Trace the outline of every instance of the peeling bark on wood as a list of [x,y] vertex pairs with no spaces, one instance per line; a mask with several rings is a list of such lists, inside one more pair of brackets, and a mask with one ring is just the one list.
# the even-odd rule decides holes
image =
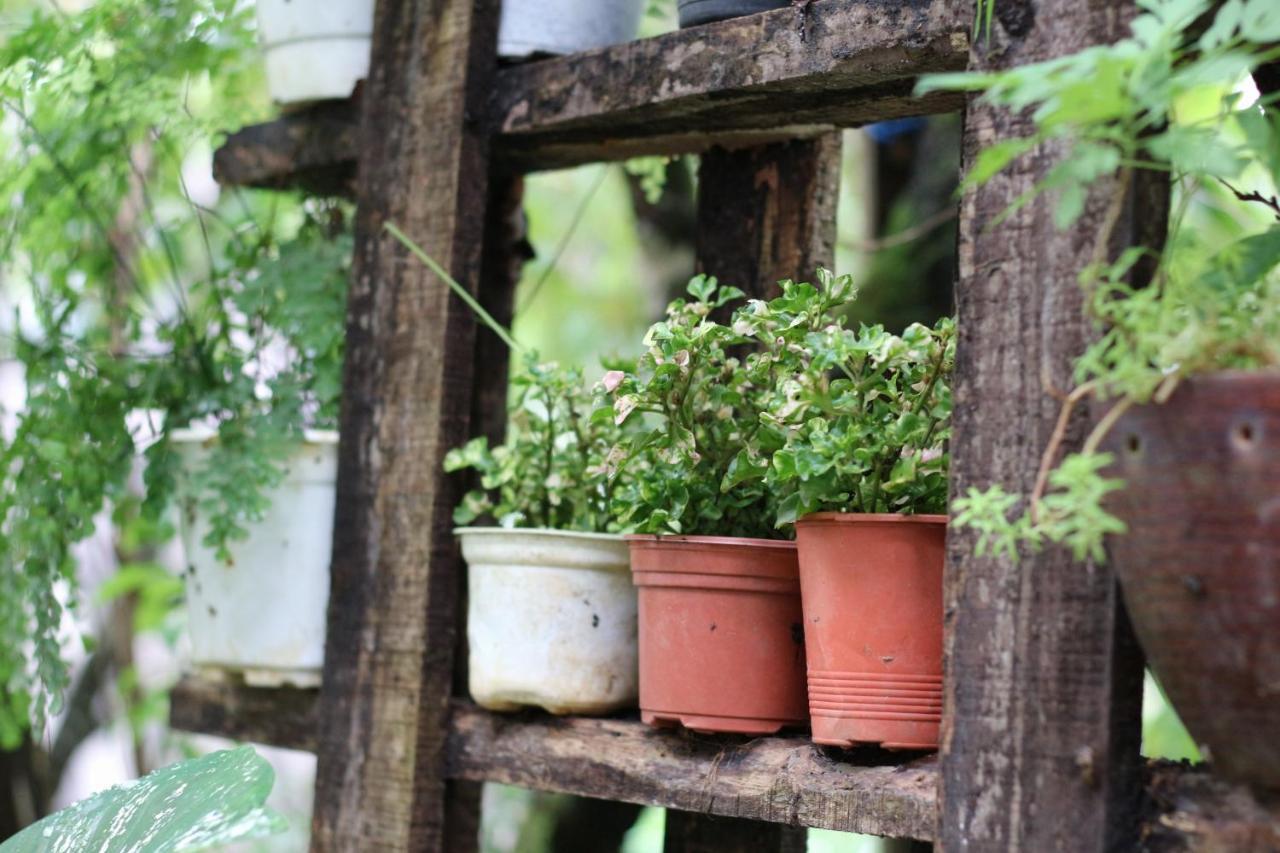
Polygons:
[[170,726],[178,730],[219,735],[273,746],[315,752],[319,723],[318,691],[314,689],[280,688],[257,688],[234,682],[222,682],[186,677],[170,691]]
[[876,752],[826,753],[804,736],[747,739],[698,735],[679,731],[653,729],[635,720],[560,718],[537,714],[509,715],[490,713],[463,702],[456,702],[447,747],[449,775],[454,778],[494,782],[721,816],[900,837],[931,838],[936,807],[936,760],[927,757],[903,765],[866,763],[894,761],[895,755]]
[[435,0],[411,4],[380,0],[375,15],[371,69],[363,98],[355,253],[349,301],[331,586],[312,839],[314,851],[464,851],[475,848],[476,787],[445,784],[444,740],[460,620],[460,563],[451,529],[458,482],[443,473],[443,454],[466,437],[472,408],[476,338],[473,316],[439,279],[387,234],[383,224],[392,221],[468,288],[479,289],[488,189],[488,135],[474,117],[482,112],[495,68],[497,0]]
[[[1076,563],[1060,548],[1012,560],[975,556],[972,531],[950,531],[946,583],[947,626],[940,836],[947,851],[1081,851],[1131,849],[1136,806],[1142,662],[1109,567]],[[1089,332],[1076,273],[1088,263],[1118,181],[1097,190],[1077,225],[1063,232],[1053,227],[1050,198],[1027,205],[994,229],[990,224],[1047,173],[1057,152],[1047,146],[1029,154],[982,188],[966,193],[962,205],[957,306],[959,321],[951,488],[953,497],[997,482],[1016,494],[1030,492],[1060,406],[1045,387],[1070,388],[1072,358],[1084,348]],[[974,68],[1005,67],[1053,57],[1124,35],[1132,5],[1105,0],[1001,0],[1003,31],[974,45]],[[970,166],[982,146],[1031,132],[1028,121],[974,100],[966,112],[964,159]],[[1147,188],[1138,188],[1111,243],[1157,242],[1164,232],[1165,205],[1135,209],[1134,198],[1148,197]],[[1085,412],[1070,427],[1067,448],[1077,447],[1088,424]]]
[[814,139],[733,151],[716,148],[702,156],[698,183],[697,270],[715,276],[724,284],[740,287],[751,298],[771,298],[779,293],[777,282],[783,279],[810,280],[818,266],[831,267],[834,260],[840,173],[840,136],[837,131]]

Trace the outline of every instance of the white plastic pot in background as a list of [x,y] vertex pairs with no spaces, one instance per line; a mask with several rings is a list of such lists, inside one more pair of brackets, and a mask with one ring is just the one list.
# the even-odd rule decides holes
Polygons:
[[369,65],[374,0],[257,0],[259,37],[265,56],[268,85],[273,101],[286,105],[350,97],[358,81],[366,77]]
[[[331,544],[335,498],[337,434],[329,432],[308,432],[306,441],[289,460],[287,477],[269,494],[270,506],[264,519],[250,529],[248,538],[230,543],[231,562],[222,561],[202,541],[210,528],[201,512],[182,509],[181,527],[187,562],[186,584],[193,669],[205,675],[220,676],[231,672],[253,686],[319,686],[323,663]],[[201,466],[213,440],[208,433],[183,432],[173,437],[188,466]]]
[[603,47],[632,40],[637,36],[644,0],[503,0],[501,12],[498,52],[502,57],[520,58],[540,53],[551,54],[565,54]]
[[539,706],[555,714],[598,714],[634,706],[638,699],[637,596],[630,577],[628,546],[620,536],[559,531],[471,528],[457,530],[468,567],[469,690],[475,702],[491,710],[508,711],[524,706]]

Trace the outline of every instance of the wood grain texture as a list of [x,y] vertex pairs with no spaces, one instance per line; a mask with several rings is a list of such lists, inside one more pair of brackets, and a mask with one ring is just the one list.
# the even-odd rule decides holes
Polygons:
[[652,729],[636,720],[551,717],[537,714],[497,715],[462,702],[456,702],[447,748],[449,776],[474,781],[487,781],[729,817],[901,837],[932,838],[936,803],[936,761],[930,757],[893,765],[894,755],[878,752],[826,753],[803,736],[748,739],[697,735],[680,731]]
[[170,727],[184,731],[216,735],[279,747],[314,752],[318,741],[319,716],[318,689],[250,687],[242,683],[214,681],[188,676],[179,681],[170,691]]
[[762,824],[758,821],[696,814],[668,809],[665,816],[663,853],[806,853],[807,837],[805,829],[775,824]]
[[[943,725],[941,843],[946,851],[1095,851],[1130,848],[1137,800],[1142,662],[1109,567],[1077,563],[1061,548],[1013,560],[975,557],[973,532],[953,529],[949,536],[946,581],[946,669]],[[1076,226],[1061,232],[1052,224],[1052,199],[1040,199],[991,227],[1008,206],[1045,176],[1059,153],[1047,146],[1030,153],[983,187],[966,193],[962,202],[957,301],[959,335],[954,393],[951,496],[997,482],[1013,493],[1029,493],[1060,407],[1048,387],[1070,388],[1073,357],[1085,347],[1089,333],[1076,274],[1089,261],[1121,184],[1102,182]],[[973,67],[1005,67],[1052,57],[1122,36],[1132,5],[1102,0],[1002,0],[996,4],[999,25],[991,43],[975,43]],[[1027,120],[974,101],[966,111],[963,159],[968,167],[984,145],[1031,131]],[[1110,243],[1143,242],[1164,229],[1164,205],[1133,214],[1132,192]],[[1077,447],[1089,420],[1084,412],[1069,426],[1067,448]]]
[[[790,8],[566,57],[509,66],[501,70],[487,107],[480,110],[494,139],[494,158],[504,172],[518,173],[642,155],[702,152],[712,148],[744,148],[820,135],[835,127],[958,109],[963,99],[949,93],[913,98],[914,79],[921,73],[964,69],[968,47],[967,15],[951,0],[818,0],[803,9]],[[215,175],[223,184],[268,187],[298,186],[333,193],[350,185],[359,143],[359,112],[349,104],[336,103],[234,132],[215,156]]]
[[831,267],[834,261],[840,173],[840,134],[836,132],[809,139],[736,150],[714,148],[701,157],[698,188],[696,244],[698,271],[717,276],[722,283],[742,288],[751,298],[770,298],[778,293],[777,282],[782,279],[809,280],[819,266]]
[[460,560],[451,530],[458,483],[443,473],[444,452],[467,437],[472,406],[476,337],[473,316],[439,279],[385,232],[384,223],[394,222],[465,286],[479,290],[488,194],[488,134],[471,118],[481,112],[494,71],[498,3],[491,0],[379,1],[376,8],[371,66],[362,101],[355,251],[348,309],[331,586],[312,839],[314,851],[465,851],[476,847],[477,786],[450,786],[444,778],[444,739],[460,621]]
[[510,167],[528,170],[625,157],[642,152],[667,153],[700,150],[716,142],[717,134],[743,135],[738,144],[752,144],[751,134],[786,128],[791,136],[899,116],[954,110],[961,102],[954,96],[911,98],[913,78],[921,73],[963,69],[967,58],[969,16],[952,0],[818,0],[778,10],[680,31],[616,47],[508,68],[499,75],[492,112],[498,158]]

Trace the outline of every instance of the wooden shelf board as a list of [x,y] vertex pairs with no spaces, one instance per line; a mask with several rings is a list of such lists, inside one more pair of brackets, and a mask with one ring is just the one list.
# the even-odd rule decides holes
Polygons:
[[242,683],[214,681],[187,675],[172,690],[170,696],[170,727],[179,730],[225,737],[230,739],[313,752],[317,749],[319,718],[319,689],[275,688],[250,687]]
[[[870,750],[843,752],[815,747],[803,734],[752,739],[653,729],[632,718],[561,718],[533,712],[514,715],[490,713],[464,700],[454,700],[446,747],[448,772],[451,777],[765,821],[924,840],[933,839],[937,806],[938,765],[935,756],[916,757]],[[1223,850],[1259,851],[1280,849],[1280,796],[1267,799],[1213,776],[1205,767],[1173,762],[1147,762],[1141,834],[1143,849],[1166,851]],[[319,690],[257,688],[187,677],[172,690],[170,724],[176,729],[307,751],[317,748]]]
[[[528,172],[651,154],[699,153],[713,146],[745,147],[898,117],[958,110],[963,98],[953,93],[913,97],[914,78],[923,73],[964,69],[968,53],[968,26],[953,0],[815,0],[806,7],[791,7],[578,54],[508,66],[499,71],[489,113],[497,168],[507,172]],[[234,132],[215,154],[215,175],[223,184],[271,188],[297,187],[320,193],[352,194],[360,117],[354,102],[336,102]]]
[[937,760],[875,751],[845,754],[846,761],[813,745],[806,735],[757,738],[699,735],[679,730],[656,730],[635,719],[559,718],[541,714],[504,715],[487,712],[466,702],[455,702],[447,750],[448,774],[457,779],[494,782],[723,816],[926,840],[932,839],[936,805]]

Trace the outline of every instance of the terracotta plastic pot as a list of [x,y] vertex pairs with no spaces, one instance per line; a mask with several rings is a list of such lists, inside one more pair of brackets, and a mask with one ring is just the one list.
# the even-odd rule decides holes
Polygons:
[[1111,495],[1109,507],[1128,526],[1128,533],[1110,538],[1109,549],[1132,621],[1150,666],[1186,726],[1222,776],[1259,787],[1280,789],[1280,572],[1280,372],[1227,373],[1184,381],[1165,404],[1134,407],[1112,429],[1105,444],[1117,460],[1110,473],[1125,479],[1127,486]]
[[745,16],[784,7],[790,5],[790,0],[678,0],[678,15],[680,28],[685,28],[722,20]]
[[796,550],[792,542],[729,537],[629,536],[633,579],[639,589],[640,701],[642,720],[654,726],[682,725],[696,731],[765,735],[806,721],[803,635]]
[[[248,527],[246,538],[229,542],[231,561],[225,561],[202,542],[209,531],[208,518],[197,506],[188,506],[181,516],[181,534],[188,566],[185,574],[192,667],[206,677],[238,676],[251,686],[319,686],[324,656],[337,460],[337,433],[309,430],[304,443],[289,457],[285,479],[268,494],[269,507],[263,520]],[[187,466],[202,466],[215,438],[210,430],[180,430],[173,435],[174,444]]]
[[553,713],[599,714],[635,706],[637,698],[637,595],[628,573],[628,548],[621,536],[550,530],[466,528],[457,531],[468,566],[468,598],[469,690],[476,703],[491,710],[510,711],[525,706],[539,706]]
[[887,749],[937,749],[942,707],[942,581],[947,517],[924,515],[817,513],[798,520],[797,531],[805,625],[809,705],[814,742],[844,747],[876,743]]

